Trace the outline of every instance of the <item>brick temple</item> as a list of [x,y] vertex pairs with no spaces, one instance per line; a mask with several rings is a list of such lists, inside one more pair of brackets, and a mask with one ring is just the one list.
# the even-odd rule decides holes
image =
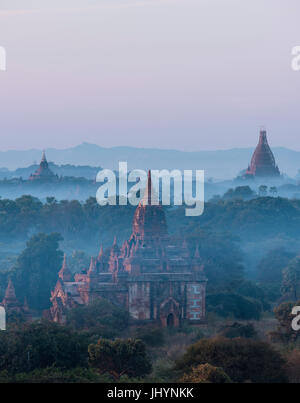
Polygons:
[[266,130],[261,129],[259,138],[259,142],[256,148],[252,157],[251,164],[249,165],[245,175],[255,177],[280,177],[280,172],[278,167],[276,164],[275,158],[271,149],[268,143],[267,134]]
[[153,193],[151,181],[151,175],[149,171],[147,187],[143,199],[139,204],[133,218],[132,234],[120,248],[115,240],[109,252],[104,254],[102,247],[98,256],[91,258],[90,267],[82,273],[73,275],[69,269],[65,256],[55,289],[51,294],[51,302],[50,317],[54,322],[64,323],[66,319],[66,314],[69,309],[82,305],[87,305],[97,299],[102,298],[108,299],[113,303],[128,310],[132,321],[138,323],[157,322],[163,327],[172,326],[178,326],[184,321],[194,324],[201,324],[205,322],[206,278],[198,247],[191,254],[185,241],[175,242],[171,241],[168,235],[167,225],[163,207],[158,203],[153,203]]
[[31,314],[26,298],[25,299],[23,304],[17,299],[14,286],[12,281],[13,280],[9,279],[4,298],[0,304],[0,306],[4,307],[7,313],[10,313],[15,312],[23,315],[24,319],[28,321],[32,320]]
[[45,152],[43,152],[41,161],[39,166],[36,171],[32,174],[30,175],[29,180],[32,181],[37,181],[35,180],[42,181],[54,181],[58,179],[57,175],[54,174],[49,167],[46,157]]

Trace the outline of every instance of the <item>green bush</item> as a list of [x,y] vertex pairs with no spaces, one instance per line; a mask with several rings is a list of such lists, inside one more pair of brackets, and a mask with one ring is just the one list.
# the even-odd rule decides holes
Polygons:
[[143,377],[151,372],[152,366],[149,358],[146,352],[146,346],[141,340],[129,339],[125,340],[117,339],[113,341],[102,339],[100,339],[97,344],[91,344],[88,349],[89,355],[89,363],[90,367],[96,369],[101,374],[105,374],[107,373],[111,375],[117,380],[119,380],[121,376],[126,375],[129,377]]
[[223,327],[219,330],[218,335],[227,338],[238,338],[236,337],[252,338],[256,336],[256,332],[253,325],[251,324],[243,324],[235,322],[235,323]]
[[105,383],[113,381],[109,376],[101,376],[94,371],[90,369],[84,368],[77,368],[70,370],[64,370],[53,367],[48,368],[35,370],[31,372],[25,373],[20,373],[10,377],[5,373],[0,374],[0,383],[68,383]]
[[140,327],[135,330],[134,334],[134,338],[142,340],[144,343],[152,347],[157,347],[162,346],[165,342],[165,336],[164,331],[162,328],[150,326],[143,326],[145,327]]
[[180,381],[184,383],[215,383],[219,384],[226,383],[231,383],[231,380],[222,368],[218,368],[213,366],[209,364],[203,364],[196,367],[192,368],[192,370],[189,374],[185,374]]
[[184,375],[192,372],[192,369],[202,364],[209,364],[216,367],[221,367],[230,378],[235,382],[273,383],[286,382],[286,376],[284,368],[284,361],[279,353],[270,345],[263,342],[240,338],[232,339],[217,338],[213,339],[204,339],[190,346],[180,360],[176,363],[175,370],[181,371]]
[[109,301],[104,299],[99,299],[86,306],[79,306],[68,311],[66,321],[66,325],[77,331],[85,331],[92,335],[97,336],[97,339],[101,337],[106,338],[112,338],[120,335],[120,332],[128,326],[128,319],[129,317],[128,312],[121,308],[114,305]]
[[0,332],[0,371],[7,370],[9,375],[24,372],[30,372],[36,369],[41,369],[53,366],[58,368],[69,369],[87,366],[87,352],[88,344],[85,338],[65,327],[51,322],[42,321],[24,325],[20,328],[16,328],[4,332]]

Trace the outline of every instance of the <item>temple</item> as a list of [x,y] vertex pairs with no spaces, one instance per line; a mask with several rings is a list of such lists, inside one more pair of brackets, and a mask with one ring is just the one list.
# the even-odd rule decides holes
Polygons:
[[119,306],[124,308],[129,312],[131,320],[135,323],[155,322],[163,327],[172,326],[178,326],[185,321],[194,324],[201,324],[205,323],[206,278],[198,247],[191,253],[185,241],[173,243],[168,236],[167,224],[163,208],[158,202],[152,203],[155,196],[152,189],[151,176],[149,171],[147,187],[143,198],[136,209],[133,220],[132,236],[119,247],[116,238],[108,253],[104,253],[102,246],[97,257],[92,257],[89,268],[81,273],[77,273],[74,277],[68,268],[65,256],[62,268],[59,273],[57,284],[51,295],[50,319],[56,322],[64,323],[69,309],[82,305],[88,305],[96,299],[104,298]]
[[280,172],[278,167],[276,164],[274,156],[272,151],[268,143],[266,131],[262,129],[260,132],[259,142],[252,157],[251,163],[246,172],[244,176],[261,177],[280,177]]
[[57,175],[56,175],[50,170],[46,157],[45,152],[43,152],[42,157],[40,164],[38,168],[34,173],[30,175],[29,180],[32,181],[37,181],[35,180],[44,181],[52,181],[58,179]]
[[5,294],[4,298],[0,306],[3,306],[8,313],[14,312],[18,313],[23,314],[25,320],[30,321],[31,319],[31,315],[30,310],[27,303],[27,300],[25,299],[23,304],[20,303],[16,296],[15,289],[13,283],[11,279],[9,279],[8,285]]

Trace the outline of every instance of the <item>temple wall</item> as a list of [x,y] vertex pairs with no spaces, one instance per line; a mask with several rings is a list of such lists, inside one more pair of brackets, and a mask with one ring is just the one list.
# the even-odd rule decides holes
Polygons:
[[129,284],[128,290],[129,294],[129,310],[130,314],[134,319],[139,320],[150,320],[150,282],[134,282]]

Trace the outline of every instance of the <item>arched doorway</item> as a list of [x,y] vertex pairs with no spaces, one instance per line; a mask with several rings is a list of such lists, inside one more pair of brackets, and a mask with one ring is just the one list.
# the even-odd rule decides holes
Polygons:
[[174,327],[174,317],[173,313],[170,313],[167,318],[167,327],[170,328]]

